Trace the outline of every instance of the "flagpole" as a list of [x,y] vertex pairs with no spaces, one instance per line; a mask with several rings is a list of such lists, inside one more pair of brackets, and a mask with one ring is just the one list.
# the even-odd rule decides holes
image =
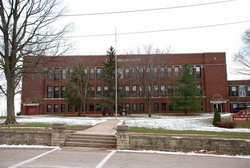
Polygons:
[[[117,87],[118,83],[117,78],[118,77],[117,70],[117,54],[115,54],[115,116],[117,120],[117,115],[118,103],[117,99],[118,99]],[[115,49],[117,53],[117,39],[116,26],[115,28]]]

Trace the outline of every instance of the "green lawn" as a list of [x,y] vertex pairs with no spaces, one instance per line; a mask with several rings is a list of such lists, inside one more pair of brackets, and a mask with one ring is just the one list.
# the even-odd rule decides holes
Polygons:
[[246,139],[250,139],[250,133],[246,133],[230,132],[218,132],[200,131],[182,131],[172,130],[158,129],[139,127],[130,127],[130,131],[135,133],[146,134],[156,135],[163,136],[180,136],[193,137],[197,137],[216,138],[233,138]]

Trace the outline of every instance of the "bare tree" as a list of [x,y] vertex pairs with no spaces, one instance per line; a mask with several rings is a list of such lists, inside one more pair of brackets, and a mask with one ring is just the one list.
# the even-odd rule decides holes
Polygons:
[[[64,26],[59,29],[52,28],[52,24],[61,16],[65,9],[59,9],[59,5],[58,0],[0,0],[0,16],[1,20],[0,25],[0,37],[1,41],[0,48],[0,69],[4,72],[6,83],[6,88],[0,87],[1,90],[7,98],[7,118],[4,124],[17,124],[14,111],[14,96],[21,91],[16,89],[20,82],[25,71],[29,71],[38,65],[43,60],[42,56],[57,56],[66,52],[67,48],[62,38],[70,26]],[[27,62],[23,63],[27,56],[37,56]]]
[[236,69],[236,71],[238,74],[245,75],[250,75],[250,29],[249,29],[245,31],[242,37],[242,40],[244,44],[240,49],[239,52],[234,55],[234,62],[239,65]]
[[[135,50],[128,50],[130,51],[125,53],[129,55],[137,54],[141,54],[142,59],[141,60],[141,65],[138,64],[138,62],[128,62],[128,63],[124,65],[131,68],[132,74],[137,74],[132,77],[131,80],[135,80],[136,79],[138,84],[140,84],[139,92],[143,93],[138,95],[144,98],[148,106],[147,108],[148,116],[151,117],[152,107],[152,99],[159,96],[159,91],[164,85],[165,92],[166,94],[166,87],[165,87],[167,83],[166,76],[166,71],[165,66],[167,62],[168,58],[167,56],[158,56],[164,54],[169,54],[171,48],[169,47],[166,49],[155,48],[152,44],[148,44],[150,45],[145,45],[144,44],[142,48],[138,48]],[[164,68],[164,75],[161,74],[161,68]],[[134,67],[138,67],[134,70],[133,69]],[[144,69],[145,65],[147,67]]]

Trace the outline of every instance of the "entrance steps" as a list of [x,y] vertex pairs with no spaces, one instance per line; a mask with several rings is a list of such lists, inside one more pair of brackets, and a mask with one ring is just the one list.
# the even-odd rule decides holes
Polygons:
[[117,148],[116,136],[114,135],[106,135],[88,134],[79,134],[75,133],[75,134],[68,135],[64,144],[64,146],[69,147],[82,147],[99,148]]

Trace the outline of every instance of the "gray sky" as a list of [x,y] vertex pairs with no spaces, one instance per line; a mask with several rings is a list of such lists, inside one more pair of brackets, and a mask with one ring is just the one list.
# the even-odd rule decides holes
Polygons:
[[[228,72],[228,79],[245,79],[231,72],[233,65],[231,59],[233,54],[238,51],[241,45],[241,34],[248,28],[250,28],[250,19],[249,12],[250,0],[194,0],[128,0],[124,1],[110,0],[64,0],[63,5],[67,7],[67,15],[78,14],[86,14],[82,16],[69,16],[61,19],[61,23],[72,23],[75,29],[67,36],[70,36],[69,40],[73,43],[73,48],[70,54],[77,55],[105,55],[110,45],[115,46],[115,36],[109,34],[114,34],[116,27],[117,35],[117,54],[123,54],[128,50],[135,49],[144,45],[152,44],[156,48],[167,49],[170,45],[172,53],[187,53],[210,52],[226,52],[227,56]],[[160,8],[169,8],[171,9],[153,10],[138,12],[117,13],[109,14],[98,14],[100,13],[124,11],[142,10],[147,9],[157,9]],[[149,31],[156,31],[158,30],[165,30],[160,32],[148,33],[128,34],[118,35],[121,33],[142,32]],[[244,23],[225,25],[229,23],[241,22],[243,21],[249,21]],[[96,35],[98,36],[84,37],[89,35]],[[224,25],[225,26],[212,26],[210,25]],[[201,26],[205,28],[193,28]],[[180,30],[172,30],[174,29],[182,29]],[[101,36],[105,34],[109,35]]]

